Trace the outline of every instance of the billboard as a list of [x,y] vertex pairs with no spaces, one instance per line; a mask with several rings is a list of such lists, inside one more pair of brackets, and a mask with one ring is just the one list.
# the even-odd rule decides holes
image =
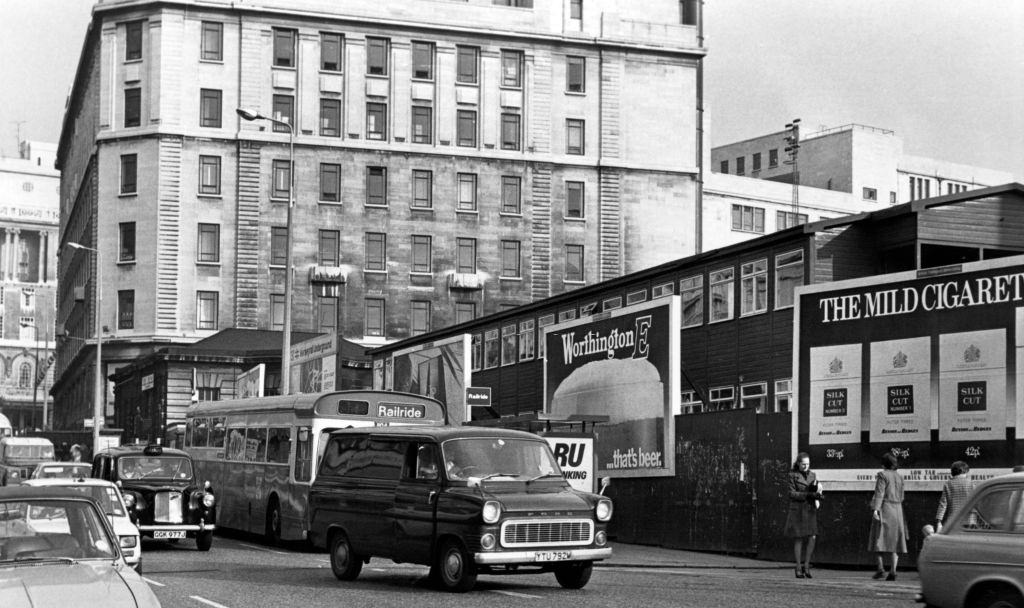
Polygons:
[[820,479],[834,489],[859,490],[872,488],[880,457],[887,452],[899,456],[907,490],[939,490],[948,475],[951,462],[962,459],[971,466],[973,478],[980,479],[1009,472],[1013,466],[1024,462],[1024,388],[1019,387],[1024,374],[1024,256],[885,275],[798,288],[794,316],[794,371],[797,409],[793,419],[794,452],[808,451]]
[[561,417],[582,416],[608,416],[608,421],[594,426],[597,476],[620,477],[674,476],[674,412],[678,411],[680,395],[679,370],[680,328],[678,295],[546,327],[544,337],[546,350],[544,388],[546,413]]
[[264,396],[265,372],[266,365],[262,363],[254,367],[237,375],[235,383],[235,398],[239,399]]
[[291,346],[290,386],[294,388],[294,392],[307,393],[327,392],[337,390],[335,381],[337,365],[336,361],[338,349],[337,333],[329,333]]
[[374,362],[374,388],[419,394],[434,398],[444,404],[453,423],[471,420],[466,401],[466,387],[470,386],[469,367],[470,334],[463,334],[456,337],[420,345],[397,351],[379,366]]

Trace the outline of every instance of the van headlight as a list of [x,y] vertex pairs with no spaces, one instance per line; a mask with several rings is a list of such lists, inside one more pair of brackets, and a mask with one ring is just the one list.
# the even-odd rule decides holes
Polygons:
[[482,518],[485,523],[492,524],[499,520],[501,513],[501,505],[496,501],[488,501],[484,503],[482,511]]
[[611,500],[603,499],[598,502],[595,511],[597,520],[604,522],[610,520],[613,510],[613,506]]

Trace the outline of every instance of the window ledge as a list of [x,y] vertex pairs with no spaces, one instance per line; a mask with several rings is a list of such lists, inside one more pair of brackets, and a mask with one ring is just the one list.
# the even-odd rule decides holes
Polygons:
[[434,213],[435,210],[433,206],[428,207],[424,207],[414,206],[410,205],[410,210],[414,212],[419,212]]
[[220,200],[224,198],[222,194],[197,193],[197,198],[203,199],[207,199]]
[[456,214],[473,215],[479,216],[479,210],[456,209]]
[[586,91],[571,91],[567,90],[563,92],[567,95],[579,97],[585,97],[586,95]]
[[139,196],[137,191],[135,192],[122,192],[118,194],[119,199],[120,198],[131,198]]
[[504,212],[499,212],[499,216],[504,217],[518,218],[522,218],[523,216],[522,212],[518,213]]
[[364,274],[369,274],[386,276],[389,272],[386,270],[379,270],[363,269]]
[[579,223],[586,224],[586,217],[572,217],[563,215],[563,221],[573,223]]
[[742,318],[758,316],[758,315],[767,314],[768,310],[766,307],[765,309],[761,310],[745,312],[741,313],[740,317]]
[[290,199],[286,197],[276,197],[271,194],[270,201],[271,203],[288,204],[290,201]]
[[516,277],[508,276],[499,276],[499,281],[521,282],[524,279],[520,276],[514,276]]
[[569,284],[574,285],[586,285],[586,281],[584,280],[575,280],[563,279],[563,283],[569,285]]
[[735,318],[732,317],[728,317],[730,318],[717,319],[708,321],[708,325],[726,322],[731,321]]
[[224,65],[224,59],[215,60],[217,59],[206,59],[200,58],[199,61],[202,64],[209,64]]
[[195,262],[197,266],[220,267],[222,263],[219,261],[214,262],[212,261],[200,261],[198,260]]
[[118,260],[115,265],[122,266],[133,266],[137,264],[137,260],[133,259],[131,260]]
[[753,234],[761,234],[761,235],[765,234],[764,231],[750,230],[735,228],[730,229],[734,232],[739,232]]
[[336,201],[318,200],[318,205],[322,205],[340,207],[344,205],[344,201]]
[[433,277],[434,273],[432,272],[410,271],[410,276],[417,277]]

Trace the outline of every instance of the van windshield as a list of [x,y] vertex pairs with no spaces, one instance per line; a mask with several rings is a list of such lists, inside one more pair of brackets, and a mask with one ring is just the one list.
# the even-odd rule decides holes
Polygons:
[[8,444],[4,450],[4,456],[9,459],[21,459],[52,460],[55,458],[53,445],[12,445]]
[[448,478],[454,480],[465,480],[471,477],[487,477],[497,480],[514,479],[518,481],[543,477],[548,475],[561,477],[561,472],[546,442],[533,440],[501,438],[469,438],[445,441],[441,446]]

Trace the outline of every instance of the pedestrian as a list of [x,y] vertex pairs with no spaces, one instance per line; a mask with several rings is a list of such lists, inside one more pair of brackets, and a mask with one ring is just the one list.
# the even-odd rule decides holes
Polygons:
[[954,461],[951,466],[951,477],[944,485],[937,509],[935,532],[941,532],[945,520],[951,520],[956,513],[963,507],[974,486],[973,480],[969,476],[970,467],[965,461]]
[[82,450],[81,446],[77,444],[73,444],[70,449],[71,462],[82,462]]
[[814,550],[817,531],[817,510],[822,494],[814,472],[810,470],[810,459],[807,453],[801,452],[797,456],[789,474],[789,506],[784,530],[787,537],[794,539],[795,572],[796,578],[813,578],[810,571],[810,562]]
[[[886,453],[882,458],[882,470],[877,473],[874,495],[871,502],[872,516],[868,550],[876,553],[877,569],[873,578],[895,581],[899,554],[907,552],[907,531],[902,504],[904,497],[904,479],[898,471],[898,459],[892,453]],[[884,565],[884,554],[890,554],[891,568],[887,575]]]

